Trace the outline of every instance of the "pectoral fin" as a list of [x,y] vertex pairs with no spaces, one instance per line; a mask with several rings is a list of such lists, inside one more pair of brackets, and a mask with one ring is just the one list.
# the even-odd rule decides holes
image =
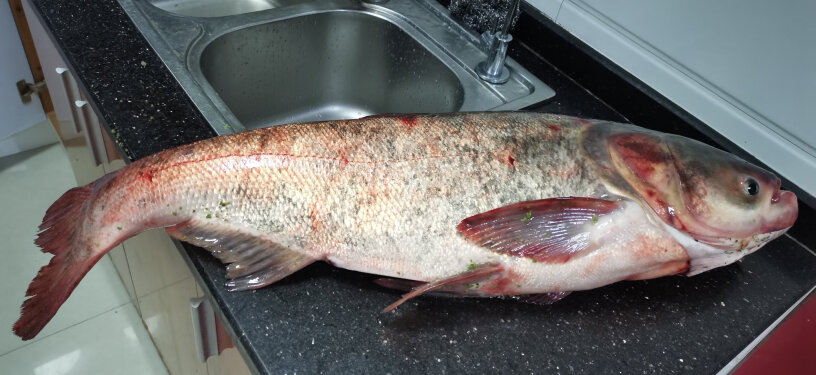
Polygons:
[[259,234],[218,224],[190,221],[166,229],[169,234],[175,238],[209,250],[224,263],[228,263],[226,288],[231,291],[239,291],[259,288],[273,283],[316,261],[298,251],[290,249],[270,240]]
[[470,241],[498,253],[530,258],[536,261],[552,263],[563,263],[580,254],[594,250],[590,242],[590,235],[592,228],[602,217],[611,213],[619,207],[619,202],[592,198],[574,197],[576,198],[554,198],[518,203],[502,207],[466,218],[458,226],[459,232]]

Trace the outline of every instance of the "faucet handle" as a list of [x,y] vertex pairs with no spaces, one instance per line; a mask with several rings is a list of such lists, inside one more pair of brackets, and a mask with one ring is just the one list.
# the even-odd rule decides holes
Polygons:
[[502,84],[508,82],[510,75],[510,71],[504,64],[506,57],[508,46],[513,38],[511,34],[499,32],[492,33],[487,31],[482,34],[483,42],[487,43],[487,60],[481,62],[476,66],[475,71],[480,78],[485,81],[494,84]]
[[485,81],[494,84],[503,84],[509,80],[510,73],[508,68],[504,64],[509,43],[513,39],[509,32],[510,27],[519,10],[520,4],[520,0],[511,0],[512,4],[506,15],[501,29],[495,29],[495,31],[486,31],[481,34],[482,44],[488,56],[486,60],[480,63],[475,67],[475,71],[480,78]]
[[496,40],[496,33],[489,30],[485,30],[481,35],[481,45],[484,51],[489,53],[491,51]]

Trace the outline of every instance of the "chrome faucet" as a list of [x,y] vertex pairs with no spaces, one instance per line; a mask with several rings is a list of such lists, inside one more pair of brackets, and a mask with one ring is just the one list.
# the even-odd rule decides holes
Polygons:
[[493,84],[501,84],[506,83],[509,79],[510,74],[509,70],[504,64],[509,43],[513,39],[509,32],[510,27],[516,14],[519,10],[520,0],[514,0],[505,17],[501,30],[492,31],[488,30],[482,33],[482,41],[488,55],[487,60],[481,62],[476,66],[475,71],[479,77],[483,80]]

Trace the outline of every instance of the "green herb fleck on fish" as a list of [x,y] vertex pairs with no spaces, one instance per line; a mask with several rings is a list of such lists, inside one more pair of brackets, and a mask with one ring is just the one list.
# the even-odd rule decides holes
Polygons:
[[207,214],[206,217],[207,219],[211,219],[212,217],[212,215],[211,214]]
[[532,217],[532,213],[531,211],[527,211],[525,215],[525,217],[520,220],[521,222],[526,223],[530,221]]
[[219,204],[221,207],[225,207],[231,204],[231,202],[227,201],[221,201],[223,202],[219,202]]
[[598,216],[597,214],[593,214],[592,220],[591,222],[593,225],[597,223],[598,221]]
[[175,211],[173,211],[172,214],[173,216],[177,216],[177,212]]
[[470,271],[474,270],[476,268],[476,264],[474,264],[472,260],[470,260],[470,264],[468,265],[467,269]]
[[117,230],[122,230],[122,227],[121,226],[117,226]]

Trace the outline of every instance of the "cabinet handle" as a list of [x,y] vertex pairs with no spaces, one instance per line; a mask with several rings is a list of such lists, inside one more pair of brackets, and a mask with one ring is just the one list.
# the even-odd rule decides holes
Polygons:
[[75,105],[80,113],[84,127],[85,136],[94,165],[97,165],[109,162],[103,138],[101,126],[96,116],[93,112],[89,104],[86,100],[76,100]]
[[89,130],[88,132],[88,124],[86,124],[85,118],[82,114],[81,107],[87,104],[87,102],[80,100],[73,100],[74,105],[71,108],[72,116],[78,128],[78,133],[84,135],[86,146],[90,154],[93,165],[98,165],[96,156],[94,152],[93,141],[94,143],[93,136]]
[[198,357],[201,362],[206,362],[207,358],[210,356],[219,354],[218,342],[217,338],[215,314],[209,301],[206,297],[199,297],[190,299],[190,304],[194,334]]
[[[75,95],[74,85],[71,83],[72,79],[67,68],[61,67],[56,67],[56,73],[60,76],[64,92],[70,104],[71,103],[75,103],[77,99],[77,95]],[[81,134],[83,126],[80,122],[81,120],[76,110],[71,106],[71,114],[74,124],[74,129],[77,134]]]
[[94,166],[104,163],[109,163],[109,159],[101,129],[98,119],[91,109],[89,104],[78,90],[68,69],[63,67],[59,67],[55,69],[57,74],[60,75],[64,91],[69,101],[75,103],[71,108],[71,113],[74,124],[75,130],[78,134],[83,134]]

